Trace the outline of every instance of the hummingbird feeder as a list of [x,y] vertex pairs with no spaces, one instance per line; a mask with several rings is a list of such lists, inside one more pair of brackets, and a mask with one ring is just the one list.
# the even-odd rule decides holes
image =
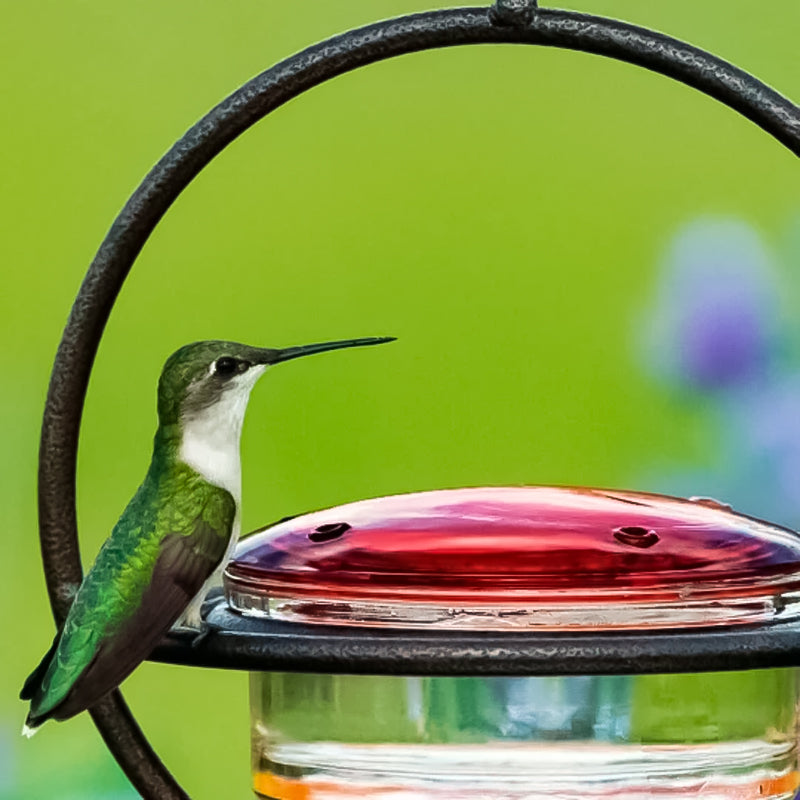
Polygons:
[[[197,646],[173,633],[150,656],[158,661],[250,671],[254,789],[262,798],[319,800],[359,796],[390,799],[521,798],[794,798],[800,788],[796,734],[800,656],[800,535],[735,513],[718,503],[620,491],[521,487],[453,490],[366,500],[284,521],[243,542],[225,573],[225,595],[208,599],[206,617],[216,631]],[[594,53],[662,73],[725,103],[800,156],[800,108],[738,68],[676,39],[611,19],[537,7],[533,0],[499,0],[491,7],[448,9],[400,17],[338,35],[287,59],[242,86],[187,132],[150,172],[120,213],[95,257],[75,301],[53,368],[42,429],[39,480],[40,537],[50,599],[57,622],[63,620],[80,575],[74,492],[79,424],[92,363],[114,300],[137,255],[163,214],[194,177],[237,136],[277,107],[326,80],[377,61],[426,49],[483,43],[549,46]],[[187,797],[151,748],[117,690],[90,710],[110,749],[140,794],[153,799]]]
[[[793,532],[742,516],[709,499],[683,500],[645,493],[544,487],[498,487],[427,492],[366,500],[293,518],[246,539],[225,574],[226,598],[211,609],[210,618],[233,643],[238,635],[249,639],[251,651],[240,665],[251,670],[253,787],[261,798],[320,797],[523,798],[753,797],[792,798],[799,787],[794,709],[799,701],[796,669],[745,670],[759,664],[758,642],[796,625],[800,615],[800,538]],[[273,669],[258,668],[267,653]]]

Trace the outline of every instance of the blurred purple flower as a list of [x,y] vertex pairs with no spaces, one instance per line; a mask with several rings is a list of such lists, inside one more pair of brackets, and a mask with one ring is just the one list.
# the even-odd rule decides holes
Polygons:
[[719,389],[749,382],[763,376],[772,363],[780,333],[779,316],[779,289],[767,251],[757,233],[745,223],[733,220],[704,220],[689,225],[672,242],[664,262],[654,304],[645,328],[651,334],[646,342],[648,364],[656,374],[693,388]]
[[694,392],[710,404],[719,433],[711,468],[701,470],[689,466],[648,480],[649,488],[683,496],[708,495],[730,503],[740,511],[794,527],[800,526],[800,371],[781,357],[788,348],[793,330],[781,314],[782,287],[762,239],[748,224],[733,220],[701,220],[686,227],[673,241],[664,260],[655,301],[643,328],[649,333],[645,343],[646,369],[672,384]]

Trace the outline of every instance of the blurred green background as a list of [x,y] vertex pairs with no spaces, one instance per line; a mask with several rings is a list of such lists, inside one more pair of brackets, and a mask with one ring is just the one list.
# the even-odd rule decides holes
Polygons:
[[[228,148],[181,197],[146,246],[117,304],[99,353],[88,396],[80,452],[78,496],[82,549],[89,562],[144,473],[150,452],[156,380],[165,357],[183,343],[203,337],[279,346],[363,335],[398,335],[394,345],[303,360],[274,371],[254,390],[243,438],[244,530],[304,510],[390,492],[487,483],[576,483],[649,489],[636,478],[668,464],[707,467],[714,444],[704,403],[668,390],[643,369],[636,344],[661,255],[677,229],[704,214],[746,220],[777,255],[786,307],[799,310],[794,273],[800,194],[796,158],[745,119],[698,93],[646,71],[583,54],[522,47],[476,47],[407,56],[344,76],[283,107]],[[52,628],[38,554],[35,487],[38,428],[52,359],[73,296],[102,237],[126,198],[161,154],[211,106],[257,72],[323,37],[372,20],[428,7],[418,2],[256,3],[251,0],[114,3],[80,0],[7,3],[0,32],[2,99],[2,291],[0,295],[3,442],[0,484],[7,528],[1,600],[6,654],[0,662],[0,797],[132,797],[86,715],[62,725],[49,724],[30,743],[17,736],[25,712],[16,691],[50,642]],[[193,797],[249,797],[246,676],[145,663],[125,684],[125,693],[152,743]],[[740,0],[651,2],[583,0],[573,7],[661,29],[720,55],[800,100],[799,3],[782,0],[757,8]]]

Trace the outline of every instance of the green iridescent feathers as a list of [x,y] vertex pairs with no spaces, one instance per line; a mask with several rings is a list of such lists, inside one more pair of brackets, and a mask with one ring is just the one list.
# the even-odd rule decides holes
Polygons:
[[32,700],[28,724],[34,726],[49,718],[65,718],[83,710],[116,686],[138,664],[179,617],[181,612],[222,560],[230,537],[236,510],[235,501],[228,492],[206,482],[190,468],[168,457],[170,446],[158,447],[146,479],[127,507],[78,591],[55,651],[44,658],[42,668],[34,672],[22,692]]

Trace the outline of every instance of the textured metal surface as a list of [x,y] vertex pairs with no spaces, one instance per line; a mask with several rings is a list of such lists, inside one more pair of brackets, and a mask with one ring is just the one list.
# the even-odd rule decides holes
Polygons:
[[[213,109],[174,145],[142,182],[114,222],[89,269],[73,307],[57,353],[49,387],[41,437],[39,476],[39,508],[41,547],[50,598],[56,620],[64,619],[73,588],[81,579],[75,511],[75,481],[77,442],[84,398],[95,354],[114,301],[135,259],[158,221],[189,182],[228,144],[266,114],[315,85],[361,66],[406,53],[434,48],[479,43],[521,43],[575,49],[626,61],[677,79],[721,101],[750,119],[800,156],[800,112],[790,101],[731,65],[677,40],[623,23],[575,13],[535,8],[535,3],[504,0],[495,8],[453,9],[413,15],[376,24],[335,37],[295,55],[253,79]],[[125,741],[114,753],[136,787],[147,797],[180,798],[185,796],[153,754],[133,721],[120,711],[121,698],[117,697],[94,718],[107,741]]]
[[173,634],[150,656],[153,660],[190,665],[258,671],[292,671],[359,674],[500,675],[613,674],[721,671],[800,665],[800,623],[700,631],[620,632],[611,634],[575,633],[564,634],[471,632],[387,631],[378,629],[289,624],[276,621],[246,618],[230,611],[222,598],[209,611],[208,619],[221,630],[193,648],[189,639]]
[[115,691],[94,706],[89,712],[105,743],[114,757],[124,770],[143,797],[156,799],[167,798],[171,800],[188,800],[188,795],[164,766],[142,732],[119,691]]

